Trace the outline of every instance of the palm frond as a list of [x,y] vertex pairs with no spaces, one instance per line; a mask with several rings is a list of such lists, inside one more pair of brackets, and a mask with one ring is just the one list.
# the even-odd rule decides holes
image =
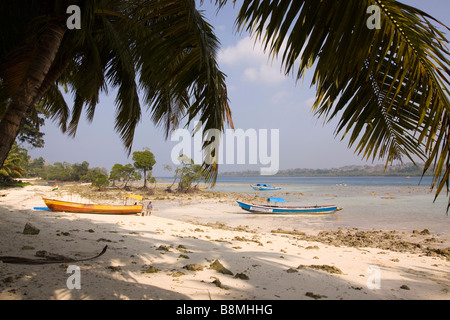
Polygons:
[[[135,129],[142,116],[139,95],[142,91],[155,125],[163,126],[167,134],[185,120],[189,123],[198,116],[204,123],[205,129],[212,128],[222,130],[226,120],[232,125],[226,92],[225,76],[219,69],[215,60],[218,43],[212,28],[197,9],[195,0],[162,1],[158,0],[84,0],[80,2],[82,28],[74,32],[65,32],[56,55],[39,92],[46,92],[47,97],[32,98],[49,103],[45,110],[69,135],[75,135],[81,115],[85,110],[88,120],[93,120],[100,93],[112,87],[117,93],[115,104],[116,118],[115,127],[127,151],[131,151]],[[18,28],[19,41],[12,41],[13,37],[1,34],[0,41],[8,44],[8,49],[0,48],[0,62],[12,60],[3,58],[22,42],[33,46],[42,45],[34,31],[46,25],[47,18],[60,22],[65,13],[61,11],[65,2],[51,2],[49,8],[37,1],[32,1],[33,8],[27,7],[27,21]],[[20,83],[26,76],[26,63],[33,58],[18,54],[18,62],[13,69],[0,68],[10,74],[9,88],[13,88],[15,83]],[[49,84],[65,84],[73,95],[74,101],[70,115],[57,87]],[[20,4],[1,4],[2,8],[19,12]],[[0,96],[6,92],[7,85],[2,80]],[[28,5],[27,1],[19,1],[24,6]],[[2,22],[3,27],[9,25]],[[57,80],[52,78],[58,74]],[[217,174],[216,166],[213,171]]]
[[[349,143],[366,159],[385,159],[387,164],[405,158],[425,161],[425,171],[434,164],[434,186],[438,184],[436,195],[448,181],[450,167],[448,165],[448,113],[450,109],[450,63],[447,37],[438,28],[450,29],[424,12],[393,0],[334,0],[322,1],[306,0],[298,1],[244,0],[236,23],[239,30],[248,30],[255,38],[263,41],[266,50],[272,57],[281,56],[285,73],[294,73],[299,80],[311,66],[315,69],[311,85],[317,88],[316,100],[312,110],[327,121],[336,118],[340,119],[335,134],[350,135]],[[369,29],[366,23],[369,16],[366,12],[367,7],[376,3],[382,11],[381,29]]]
[[[206,22],[200,12],[195,9],[195,1],[175,1],[169,5],[155,2],[151,15],[145,15],[139,20],[150,27],[144,39],[136,43],[137,52],[151,52],[151,54],[140,55],[139,65],[140,69],[140,82],[145,94],[145,102],[149,105],[153,120],[158,124],[163,126],[167,136],[169,132],[180,124],[181,119],[186,118],[186,127],[195,119],[203,123],[205,131],[209,129],[223,129],[226,122],[232,126],[231,113],[229,108],[224,74],[219,70],[215,58],[219,43],[213,32],[212,27]],[[207,170],[211,172],[210,180],[214,182],[217,175],[217,167],[206,165]]]

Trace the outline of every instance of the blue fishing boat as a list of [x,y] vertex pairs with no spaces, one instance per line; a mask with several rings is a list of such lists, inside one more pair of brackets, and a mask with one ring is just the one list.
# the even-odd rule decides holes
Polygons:
[[304,206],[285,206],[270,204],[270,202],[285,202],[285,200],[281,198],[267,198],[269,204],[251,204],[237,201],[238,205],[244,210],[254,213],[273,214],[327,214],[342,210],[342,209],[335,205],[326,205]]
[[280,187],[276,187],[266,184],[257,184],[255,185],[249,185],[255,190],[261,190],[265,191],[270,190],[278,190],[282,189]]

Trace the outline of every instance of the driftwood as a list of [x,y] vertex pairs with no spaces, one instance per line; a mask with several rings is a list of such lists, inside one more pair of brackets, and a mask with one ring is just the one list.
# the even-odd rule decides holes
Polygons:
[[59,255],[49,254],[51,255],[45,255],[45,259],[35,259],[19,257],[9,256],[0,256],[0,260],[4,263],[17,264],[40,265],[45,264],[72,263],[73,263],[91,260],[98,258],[106,252],[108,246],[106,245],[101,252],[97,255],[93,257],[82,259],[72,259],[72,258]]

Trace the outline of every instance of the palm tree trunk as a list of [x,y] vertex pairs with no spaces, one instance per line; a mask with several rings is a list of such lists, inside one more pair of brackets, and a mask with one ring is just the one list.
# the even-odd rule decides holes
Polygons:
[[53,84],[59,79],[61,75],[69,65],[70,63],[70,59],[65,59],[64,61],[60,61],[53,63],[37,92],[37,93],[33,101],[32,100],[31,106],[34,106],[44,95]]
[[20,86],[12,98],[7,111],[4,117],[0,123],[0,166],[3,164],[19,132],[22,119],[26,117],[28,108],[39,98],[37,95],[47,74],[51,67],[57,53],[67,27],[62,24],[57,22],[50,22],[46,30],[40,38],[36,54],[28,69],[27,74]]

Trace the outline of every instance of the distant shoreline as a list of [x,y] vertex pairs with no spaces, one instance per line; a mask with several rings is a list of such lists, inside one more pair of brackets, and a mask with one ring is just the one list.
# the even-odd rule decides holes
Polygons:
[[[423,165],[419,166],[415,166],[414,164],[407,164],[403,165],[398,165],[386,167],[384,165],[368,166],[346,166],[338,168],[322,169],[308,169],[304,168],[288,169],[279,170],[278,173],[270,176],[275,177],[353,177],[358,176],[362,177],[367,176],[401,176],[410,177],[414,176],[418,177],[423,176],[431,176],[431,173],[427,173],[423,174]],[[237,176],[241,177],[244,176],[249,177],[262,176],[258,170],[245,170],[243,171],[236,171],[219,173],[218,177],[230,177]]]

